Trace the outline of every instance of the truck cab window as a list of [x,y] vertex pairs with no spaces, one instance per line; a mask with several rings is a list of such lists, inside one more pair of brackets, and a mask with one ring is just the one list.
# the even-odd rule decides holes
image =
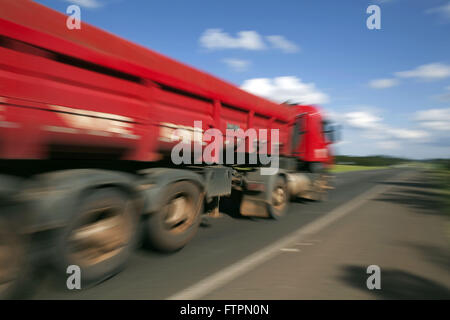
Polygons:
[[294,123],[292,139],[292,149],[294,150],[297,148],[301,141],[302,137],[305,132],[305,116],[303,115],[299,115],[296,119],[295,123]]
[[335,127],[331,121],[325,120],[323,121],[322,122],[323,134],[326,140],[330,142],[335,142],[336,136]]

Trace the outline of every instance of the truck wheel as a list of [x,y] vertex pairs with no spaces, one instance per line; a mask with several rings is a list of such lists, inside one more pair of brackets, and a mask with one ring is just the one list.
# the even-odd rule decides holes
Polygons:
[[289,197],[287,185],[286,181],[282,176],[278,176],[272,190],[270,202],[267,204],[268,208],[269,216],[274,219],[278,219],[282,218],[285,214],[287,210],[289,201]]
[[166,252],[171,252],[176,251],[184,247],[191,239],[197,231],[201,220],[201,212],[203,201],[199,187],[192,182],[182,181],[169,185],[164,194],[163,205],[160,211],[150,215],[147,221],[146,244],[151,247],[159,251]]
[[20,298],[22,291],[28,280],[30,266],[27,257],[26,243],[24,238],[17,233],[14,228],[5,217],[0,216],[0,300]]
[[310,198],[311,200],[319,202],[324,201],[327,199],[328,180],[329,180],[327,175],[320,173],[314,180],[312,184],[312,188]]
[[79,205],[72,213],[71,223],[63,230],[57,239],[55,255],[54,259],[57,267],[66,278],[66,271],[68,266],[73,265],[79,266],[81,271],[81,282],[84,287],[98,283],[114,275],[123,269],[135,245],[137,237],[138,216],[133,203],[127,194],[115,188],[110,187],[94,190],[78,201]]

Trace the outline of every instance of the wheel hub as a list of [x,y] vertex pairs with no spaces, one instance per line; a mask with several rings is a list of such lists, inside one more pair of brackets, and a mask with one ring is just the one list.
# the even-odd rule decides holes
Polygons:
[[72,254],[80,264],[88,266],[94,265],[106,260],[118,254],[127,243],[130,235],[129,222],[125,214],[126,210],[120,210],[119,208],[107,207],[92,210],[86,213],[85,223],[78,227],[71,233],[69,241]]
[[166,208],[167,212],[166,218],[164,222],[167,228],[172,232],[182,232],[188,228],[195,217],[195,212],[193,204],[191,199],[184,195],[177,195],[169,202]]

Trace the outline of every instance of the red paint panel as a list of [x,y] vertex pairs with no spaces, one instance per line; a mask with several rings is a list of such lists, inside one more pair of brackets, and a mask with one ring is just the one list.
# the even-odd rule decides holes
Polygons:
[[[229,124],[245,130],[249,127],[257,129],[280,129],[281,154],[290,155],[293,150],[305,161],[325,161],[329,160],[328,147],[322,134],[321,117],[316,107],[279,105],[246,92],[231,84],[150,50],[83,23],[81,30],[70,31],[66,27],[66,16],[43,6],[27,0],[2,0],[0,4],[0,122],[0,158],[48,158],[51,147],[57,145],[117,148],[122,152],[120,157],[124,159],[150,161],[157,159],[160,149],[168,149],[171,145],[161,141],[161,122],[177,126],[194,127],[194,121],[203,121],[203,129],[218,127],[224,132]],[[301,143],[291,151],[292,129],[296,114],[306,113],[307,130]]]

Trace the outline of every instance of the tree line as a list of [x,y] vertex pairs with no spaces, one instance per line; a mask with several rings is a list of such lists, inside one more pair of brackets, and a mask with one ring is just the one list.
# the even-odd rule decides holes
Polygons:
[[339,155],[335,157],[335,164],[348,164],[366,166],[388,166],[400,164],[412,161],[405,158],[399,158],[384,156],[353,156]]

